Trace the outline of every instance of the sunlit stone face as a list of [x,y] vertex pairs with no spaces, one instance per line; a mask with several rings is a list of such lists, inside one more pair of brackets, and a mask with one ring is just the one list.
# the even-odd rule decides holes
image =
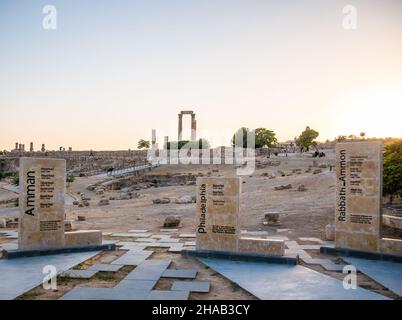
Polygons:
[[336,147],[336,200],[335,207],[336,233],[335,237],[336,247],[346,248],[370,251],[379,251],[380,226],[382,197],[382,142],[351,142],[349,143],[338,143]]
[[65,160],[38,158],[20,158],[20,195],[19,204],[20,208],[19,231],[19,249],[40,249],[64,247],[64,217],[66,169],[66,164]]
[[196,223],[197,249],[201,249],[223,251],[238,251],[238,239],[240,234],[239,219],[240,192],[241,178],[197,178],[197,202]]

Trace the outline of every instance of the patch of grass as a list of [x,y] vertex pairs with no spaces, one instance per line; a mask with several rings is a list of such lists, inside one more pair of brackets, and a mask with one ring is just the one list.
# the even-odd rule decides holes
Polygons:
[[100,271],[102,272],[97,272],[93,278],[97,280],[106,281],[114,281],[116,278],[116,273],[114,272],[106,272]]
[[127,265],[123,267],[118,271],[120,272],[129,274],[127,273],[129,273],[136,268],[134,267],[136,266],[129,265]]
[[73,278],[65,277],[58,276],[57,279],[57,285],[63,285],[61,286],[67,285],[71,282],[75,281],[74,280]]
[[42,295],[42,291],[41,293],[38,287],[37,287],[17,297],[15,300],[32,300],[41,295]]
[[85,261],[73,267],[72,269],[79,270],[84,270],[85,268],[84,269],[85,263]]

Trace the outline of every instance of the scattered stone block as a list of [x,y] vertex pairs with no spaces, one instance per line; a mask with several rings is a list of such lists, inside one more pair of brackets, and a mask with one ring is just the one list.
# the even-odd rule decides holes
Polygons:
[[65,246],[70,247],[74,246],[89,245],[101,245],[102,243],[102,232],[98,230],[78,230],[80,231],[65,232]]
[[264,214],[264,219],[265,219],[263,223],[265,225],[279,225],[280,223],[280,219],[279,221],[280,215],[280,214],[276,212],[269,212]]
[[179,215],[169,215],[171,216],[167,216],[165,219],[163,227],[166,228],[171,228],[178,227],[180,225],[181,221],[181,216]]
[[166,204],[170,203],[170,199],[168,198],[162,198],[158,199],[154,199],[153,202],[155,204]]
[[289,189],[292,189],[292,184],[287,184],[289,185],[283,185],[275,187],[274,190],[277,191]]
[[318,174],[322,173],[322,170],[320,169],[315,169],[313,172],[313,174]]
[[175,203],[178,204],[186,204],[193,203],[193,199],[192,196],[188,195],[183,195],[175,199]]
[[302,192],[307,191],[307,187],[306,189],[305,185],[301,184],[300,186],[299,184],[297,191]]
[[99,206],[103,206],[111,204],[110,203],[108,199],[101,199],[98,204]]
[[244,253],[253,253],[266,255],[283,256],[285,253],[285,242],[282,240],[269,239],[265,239],[249,238],[243,237],[239,239],[239,252]]
[[77,218],[78,221],[86,221],[86,217],[84,216],[78,215]]
[[65,221],[64,223],[65,227],[65,231],[67,232],[72,231],[73,227],[72,229],[72,222],[70,221]]

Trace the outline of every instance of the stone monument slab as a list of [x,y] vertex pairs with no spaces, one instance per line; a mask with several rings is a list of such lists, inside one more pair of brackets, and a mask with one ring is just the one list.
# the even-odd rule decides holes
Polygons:
[[197,182],[196,240],[197,249],[224,251],[238,251],[238,239],[240,235],[239,214],[240,210],[241,178],[224,178],[198,177]]
[[336,247],[369,251],[378,251],[380,244],[380,232],[382,200],[382,142],[356,142],[338,143],[336,148],[336,222],[335,243]]
[[43,249],[59,247],[63,247],[65,243],[64,232],[64,225],[65,213],[64,209],[65,201],[66,167],[66,161],[58,159],[36,158],[21,158],[19,171],[20,191],[20,196],[19,200],[20,208],[19,239],[18,241],[19,249]]

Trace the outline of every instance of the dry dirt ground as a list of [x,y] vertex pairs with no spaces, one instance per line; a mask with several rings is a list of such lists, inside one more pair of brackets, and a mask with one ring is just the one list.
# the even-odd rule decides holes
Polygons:
[[[280,235],[299,242],[298,237],[316,237],[324,240],[324,228],[326,224],[333,222],[335,206],[335,172],[328,167],[334,165],[334,151],[326,151],[326,158],[314,159],[311,155],[290,154],[289,156],[271,157],[272,161],[280,161],[280,165],[257,168],[252,175],[242,177],[241,215],[242,229],[252,231],[268,231],[268,235]],[[180,185],[143,189],[136,191],[141,196],[128,200],[111,200],[109,205],[99,207],[98,202],[103,198],[118,197],[122,191],[106,191],[104,195],[97,195],[92,191],[87,190],[88,186],[106,179],[105,177],[94,176],[77,178],[68,188],[69,193],[79,201],[81,192],[91,198],[89,207],[68,206],[66,212],[67,220],[72,220],[74,230],[97,229],[106,232],[125,232],[132,229],[146,229],[150,232],[159,234],[166,216],[174,214],[182,215],[182,223],[178,232],[168,234],[174,237],[182,233],[195,233],[195,204],[177,204],[173,202],[177,196],[186,195],[196,196],[196,185]],[[168,258],[173,260],[171,268],[193,268],[198,270],[197,280],[211,280],[211,289],[209,293],[192,293],[189,299],[255,299],[255,297],[192,258],[185,258],[177,253],[168,253],[166,249],[156,249],[149,259]],[[104,287],[112,287],[134,268],[127,266],[117,273],[99,273],[90,280],[60,279],[58,291],[46,291],[40,286],[24,294],[18,299],[57,299],[76,285]],[[165,165],[146,173],[154,175],[177,174],[185,175],[189,174],[220,177],[235,176],[236,170],[233,165]],[[94,263],[109,263],[125,252],[119,250],[114,252],[104,252],[78,268],[85,268]],[[365,276],[359,273],[359,278],[368,289],[381,293],[393,298],[398,298],[381,286]],[[281,212],[281,225],[273,227],[263,225],[264,212]],[[161,278],[154,289],[169,289],[173,280]],[[168,196],[172,201],[168,204],[154,204],[151,200]],[[342,274],[325,271],[321,266],[312,266],[313,269],[339,278]],[[292,184],[292,189],[279,191],[273,190],[276,186]],[[314,169],[323,164],[329,166],[320,173],[313,174]],[[307,190],[302,192],[297,190],[299,185],[304,185]],[[86,221],[77,221],[78,215],[85,216]],[[300,174],[293,173],[294,169],[302,169]],[[278,174],[279,169],[287,175],[283,177]],[[275,174],[275,178],[271,179],[265,175]],[[314,256],[320,252],[308,251]],[[267,160],[265,157],[256,160]],[[312,166],[312,171],[306,172]],[[195,239],[185,239],[190,242]]]
[[[325,225],[333,221],[334,211],[335,183],[335,173],[328,168],[322,170],[321,174],[305,173],[308,166],[313,165],[314,159],[307,155],[290,155],[286,157],[273,157],[281,161],[280,166],[269,166],[263,169],[256,169],[252,175],[243,177],[241,205],[242,229],[253,230],[266,230],[274,234],[277,228],[272,228],[262,225],[264,213],[273,211],[281,213],[281,219],[282,225],[278,228],[286,228],[290,230],[289,238],[301,236],[322,238]],[[146,229],[153,232],[159,232],[167,215],[177,214],[182,216],[182,227],[179,232],[195,232],[195,204],[177,204],[173,201],[169,204],[153,204],[152,200],[156,198],[168,197],[172,200],[181,195],[190,195],[195,196],[196,189],[195,185],[173,186],[143,189],[135,192],[140,194],[139,198],[128,200],[112,200],[108,206],[98,206],[99,200],[103,197],[118,197],[120,191],[106,192],[104,196],[98,196],[92,191],[87,190],[86,187],[103,179],[96,177],[77,178],[69,188],[70,194],[79,199],[77,192],[82,192],[91,198],[89,207],[79,208],[75,205],[67,208],[67,219],[75,221],[73,226],[79,229],[98,229],[104,231],[126,231],[130,229]],[[153,170],[148,174],[186,174],[190,173],[194,175],[211,172],[211,176],[222,177],[233,176],[237,173],[233,165],[165,165]],[[333,153],[327,151],[327,157],[316,160],[318,164],[333,164]],[[274,191],[274,186],[292,184],[293,188],[289,190]],[[87,218],[85,222],[77,222],[77,215],[83,215]],[[261,175],[265,173],[276,174],[275,180]],[[304,192],[297,191],[297,187],[302,184],[308,189]],[[292,174],[292,169],[303,169],[300,175]],[[284,171],[288,176],[282,177],[277,174],[278,170]]]

